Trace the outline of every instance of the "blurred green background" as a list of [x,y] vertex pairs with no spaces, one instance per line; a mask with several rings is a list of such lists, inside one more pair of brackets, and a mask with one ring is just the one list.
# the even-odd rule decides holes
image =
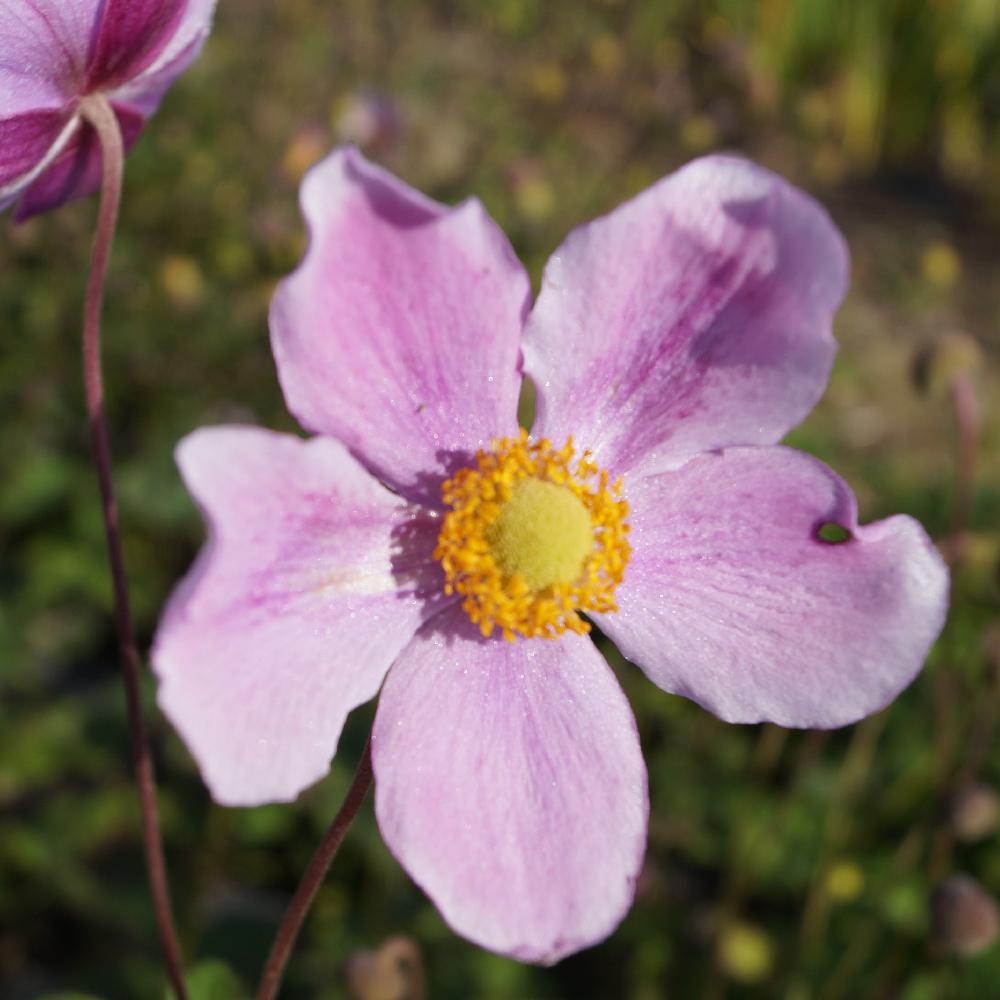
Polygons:
[[[841,351],[827,396],[790,441],[832,463],[856,488],[864,521],[902,510],[920,518],[955,565],[951,619],[922,676],[887,712],[841,732],[809,733],[724,725],[690,703],[658,692],[632,666],[613,661],[636,710],[650,772],[652,809],[647,863],[633,910],[608,942],[545,970],[489,955],[453,935],[383,847],[367,804],[317,901],[288,974],[285,997],[391,999],[432,998],[903,998],[1000,997],[1000,945],[990,946],[1000,882],[995,739],[1000,688],[1000,419],[990,405],[1000,380],[1000,7],[996,0],[659,0],[546,4],[517,0],[224,0],[203,58],[173,89],[131,158],[105,313],[106,365],[126,545],[141,636],[147,644],[164,599],[197,550],[203,529],[171,462],[174,442],[202,423],[248,421],[290,430],[267,345],[266,309],[275,282],[295,265],[305,241],[295,195],[303,169],[339,141],[353,141],[415,185],[445,202],[479,194],[537,278],[545,259],[572,226],[610,208],[692,156],[714,149],[740,150],[817,194],[845,231],[854,256],[852,292],[837,321]],[[14,1000],[51,994],[158,999],[164,990],[141,860],[97,496],[86,444],[78,348],[81,301],[95,199],[17,227],[4,220],[0,260],[0,995]],[[340,801],[364,741],[370,709],[351,719],[331,775],[292,806],[230,811],[212,806],[185,749],[156,712],[148,684],[174,898],[199,998],[230,1000],[252,986],[289,893]],[[960,871],[975,881],[959,883],[934,923],[933,888]]]

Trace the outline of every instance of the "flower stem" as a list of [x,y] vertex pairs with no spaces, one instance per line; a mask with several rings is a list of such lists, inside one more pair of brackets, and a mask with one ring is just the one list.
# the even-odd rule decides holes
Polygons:
[[101,355],[101,317],[103,294],[121,198],[124,154],[122,137],[115,113],[105,97],[93,95],[81,102],[80,113],[98,135],[102,156],[102,183],[99,212],[85,297],[83,333],[83,364],[86,402],[92,449],[100,489],[110,569],[113,586],[117,635],[120,648],[130,742],[130,755],[138,792],[145,859],[156,920],[167,973],[178,1000],[186,1000],[182,958],[173,919],[163,848],[159,830],[154,768],[141,704],[139,679],[140,659],[134,635],[114,490],[105,411]]
[[357,815],[372,782],[371,739],[370,734],[351,785],[339,810],[312,857],[284,916],[264,967],[255,1000],[274,1000],[280,986],[285,967],[312,902],[347,832]]

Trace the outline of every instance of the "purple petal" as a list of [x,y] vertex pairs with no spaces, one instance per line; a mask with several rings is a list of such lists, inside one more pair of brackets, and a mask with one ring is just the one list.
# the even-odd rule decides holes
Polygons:
[[188,0],[104,0],[89,61],[85,90],[111,89],[150,66],[162,52],[182,20]]
[[835,348],[830,332],[832,316],[845,291],[849,259],[842,238],[823,210],[811,199],[770,172],[739,159],[715,156],[694,161],[606,216],[574,231],[548,262],[540,295],[525,332],[525,369],[538,387],[538,418],[534,433],[561,442],[571,433],[580,444],[592,448],[600,464],[617,472],[642,468],[646,474],[678,466],[687,456],[725,445],[775,443],[811,409],[824,389]]
[[327,772],[347,712],[375,694],[389,666],[425,618],[440,608],[424,598],[424,591],[441,592],[432,555],[438,524],[382,488],[336,441],[320,438],[309,441],[252,428],[205,428],[182,441],[177,458],[188,487],[202,507],[210,528],[210,539],[194,567],[173,596],[159,628],[152,659],[161,683],[159,702],[188,745],[217,802],[248,805],[290,799]]
[[102,0],[4,0],[0,5],[0,119],[29,111],[60,109],[80,93],[85,74],[87,57],[94,35],[94,28]]
[[[47,167],[28,187],[21,198],[15,216],[18,222],[72,200],[89,195],[100,187],[102,170],[102,156],[96,134],[88,124],[79,123],[71,135]],[[122,133],[125,150],[130,149],[138,138],[145,121],[143,117],[125,107],[113,105]]]
[[197,57],[211,29],[216,0],[187,0],[182,17],[153,62],[149,64],[135,78],[124,81],[111,95],[117,102],[126,104],[148,118],[154,113],[167,89],[174,81]]
[[530,294],[529,280],[503,235],[476,199],[450,210],[420,195],[351,149],[338,150],[307,174],[300,199],[311,233],[310,247],[298,270],[280,286],[271,310],[272,342],[288,407],[307,428],[332,435],[345,442],[379,476],[409,496],[439,502],[439,482],[444,473],[494,437],[515,432],[518,391],[518,341]]
[[588,638],[568,635],[556,640],[483,640],[456,606],[427,624],[391,669],[380,698],[373,738],[377,818],[385,840],[400,862],[432,898],[451,927],[484,947],[527,961],[549,963],[608,936],[630,906],[644,851],[648,807],[645,769],[630,708],[610,669]]
[[0,120],[0,202],[6,200],[11,192],[18,188],[19,182],[43,161],[69,120],[69,114],[60,110],[50,110],[25,113]]
[[[847,724],[886,706],[918,673],[946,618],[948,578],[945,566],[920,525],[905,515],[858,527],[854,497],[843,480],[817,460],[788,448],[738,448],[693,459],[681,469],[625,484],[631,511],[633,557],[617,593],[620,613],[594,616],[601,628],[662,689],[690,697],[727,722],[772,721],[786,726],[828,728]],[[851,539],[837,544],[821,541],[816,531],[829,521],[849,530]]]

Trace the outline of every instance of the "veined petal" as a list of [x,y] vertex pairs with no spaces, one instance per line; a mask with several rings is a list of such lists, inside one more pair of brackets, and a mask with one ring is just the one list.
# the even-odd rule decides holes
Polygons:
[[516,431],[519,338],[530,295],[529,280],[505,238],[476,199],[449,210],[423,196],[350,149],[336,151],[308,173],[302,189],[302,207],[310,229],[310,248],[296,272],[281,284],[271,309],[272,343],[288,407],[307,428],[342,439],[380,478],[410,497],[439,503],[439,479],[493,439]]
[[111,96],[118,103],[126,104],[148,118],[154,113],[166,91],[174,81],[198,56],[211,30],[217,0],[187,0],[182,16],[153,60],[134,77],[126,80],[114,90]]
[[456,931],[485,947],[527,961],[549,963],[607,937],[630,906],[644,851],[648,806],[646,776],[632,713],[613,674],[589,639],[571,634],[552,641],[484,640],[457,607],[429,622],[391,668],[380,698],[373,737],[377,819],[388,846]]
[[774,443],[803,418],[823,391],[835,349],[830,323],[846,287],[848,260],[844,242],[824,211],[813,200],[768,171],[735,157],[712,156],[692,162],[609,214],[574,231],[548,261],[539,297],[525,331],[525,369],[538,388],[538,419],[533,433],[558,441],[570,434],[594,451],[598,464],[618,472],[640,469],[646,474],[674,467],[693,454],[721,446]]
[[166,46],[182,20],[188,0],[104,0],[97,22],[94,42],[91,50],[85,87],[89,91],[100,89],[111,89],[151,65]]
[[209,521],[210,538],[197,562],[171,599],[158,630],[152,660],[161,682],[159,702],[188,745],[217,801],[235,806],[289,800],[327,771],[348,711],[374,696],[389,666],[426,616],[441,608],[430,595],[441,593],[438,569],[431,556],[437,533],[436,519],[405,504],[373,479],[336,441],[321,438],[308,441],[253,428],[233,427],[198,430],[179,445],[178,461],[187,484]]
[[[33,171],[28,187],[18,186],[7,202],[21,195],[14,218],[19,222],[71,200],[91,194],[100,187],[102,172],[102,155],[96,134],[90,125],[77,119],[70,122],[55,148],[55,155],[48,157],[43,170]],[[118,119],[125,149],[130,149],[137,140],[146,119],[128,108],[114,104],[113,108]]]
[[49,110],[24,113],[0,120],[0,207],[9,202],[31,181],[32,171],[42,164],[66,127],[70,116],[68,112],[61,110]]
[[31,111],[60,109],[79,94],[85,75],[87,61],[102,0],[4,0],[0,5],[0,119]]
[[[949,576],[941,558],[918,523],[905,515],[858,527],[855,500],[847,484],[821,462],[788,448],[737,448],[695,458],[677,470],[625,484],[630,506],[632,559],[617,593],[619,613],[593,616],[619,649],[664,690],[687,696],[730,723],[769,720],[786,726],[828,728],[850,723],[884,707],[914,679],[945,620]],[[820,539],[817,530],[830,521],[849,530],[849,540],[834,544]]]

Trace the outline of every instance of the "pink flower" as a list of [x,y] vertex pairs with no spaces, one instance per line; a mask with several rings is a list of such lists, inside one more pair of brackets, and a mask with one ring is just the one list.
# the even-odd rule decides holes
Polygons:
[[80,102],[89,95],[104,94],[116,112],[126,148],[130,148],[173,80],[195,59],[209,31],[216,0],[4,0],[0,5],[0,210],[18,202],[16,217],[19,221],[96,190],[100,184],[101,156],[95,132],[80,116]]
[[[233,805],[288,800],[326,773],[347,713],[382,689],[373,734],[377,819],[391,850],[458,932],[495,951],[547,963],[610,934],[630,905],[646,842],[647,781],[633,717],[612,672],[583,630],[578,606],[662,689],[694,699],[724,720],[810,727],[842,726],[887,705],[916,675],[945,617],[947,570],[919,524],[904,515],[859,527],[850,488],[818,460],[776,444],[821,396],[834,352],[830,320],[844,293],[849,263],[842,239],[821,208],[773,174],[737,158],[697,160],[606,216],[575,230],[551,258],[533,309],[528,276],[478,200],[443,208],[349,150],[336,152],[309,173],[301,194],[312,246],[275,297],[271,316],[274,353],[288,406],[316,437],[306,440],[248,427],[203,428],[179,445],[179,467],[211,526],[210,541],[165,613],[153,653],[162,706],[187,741],[217,801]],[[538,417],[530,442],[516,431],[522,356],[538,391]],[[816,534],[825,521],[846,526],[850,540],[829,545]]]

